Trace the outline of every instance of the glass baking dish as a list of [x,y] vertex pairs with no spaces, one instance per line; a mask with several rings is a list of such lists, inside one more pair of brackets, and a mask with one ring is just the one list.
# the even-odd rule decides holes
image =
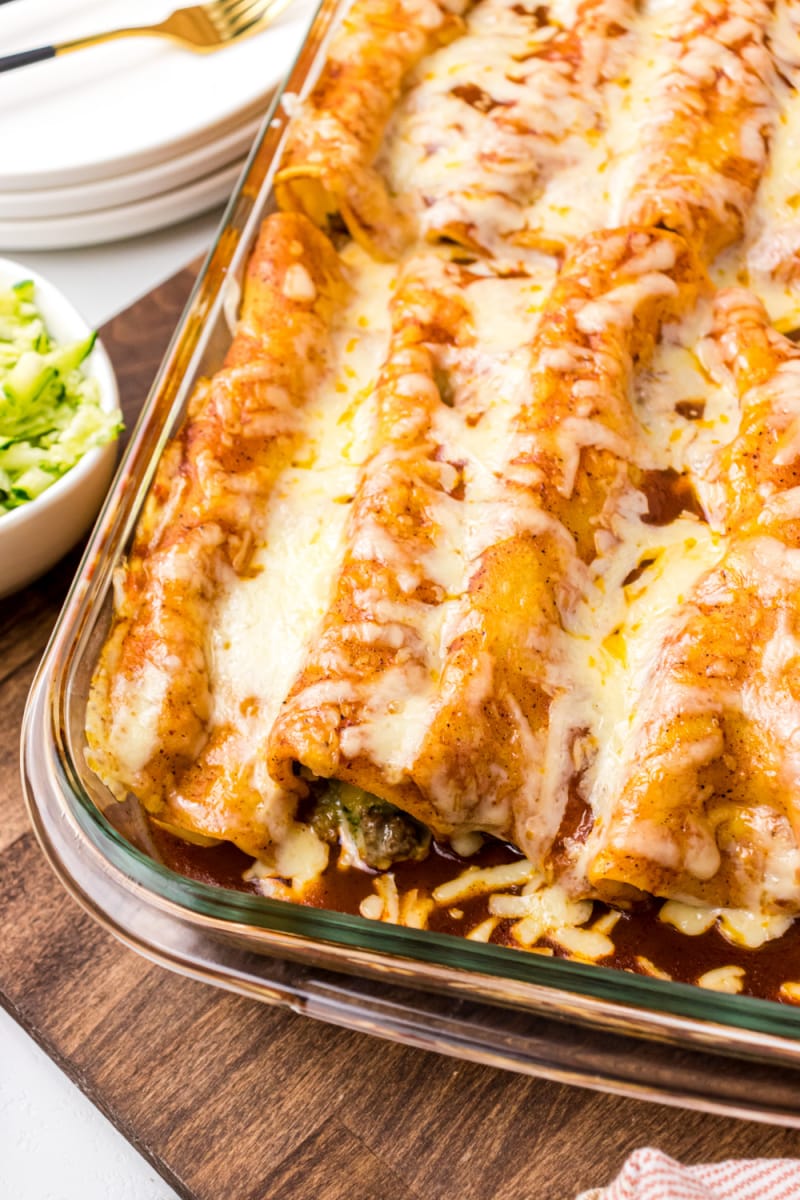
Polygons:
[[23,726],[22,761],[25,793],[33,827],[54,870],[71,894],[104,926],[136,951],[181,973],[337,1024],[488,1064],[662,1102],[800,1127],[800,1010],[784,1005],[524,952],[235,892],[187,879],[167,869],[147,854],[136,809],[117,804],[85,764],[83,730],[89,680],[109,623],[112,573],[127,546],[165,442],[176,429],[195,381],[218,367],[228,342],[244,264],[260,221],[274,206],[270,179],[293,100],[312,86],[339,0],[323,0],[295,65],[268,115],[145,406],[63,609],[31,692]]

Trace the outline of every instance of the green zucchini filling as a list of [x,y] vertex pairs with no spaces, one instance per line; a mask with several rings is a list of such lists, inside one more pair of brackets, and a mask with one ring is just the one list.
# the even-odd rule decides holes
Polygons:
[[364,864],[370,868],[384,870],[400,860],[424,860],[430,849],[431,835],[425,826],[392,805],[353,785],[333,780],[320,780],[314,788],[314,798],[310,821],[318,837],[331,845],[350,845]]

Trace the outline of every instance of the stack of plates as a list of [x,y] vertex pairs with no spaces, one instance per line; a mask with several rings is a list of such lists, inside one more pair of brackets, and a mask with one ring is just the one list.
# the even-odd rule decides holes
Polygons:
[[[94,244],[153,230],[210,209],[229,197],[267,107],[270,95],[295,56],[311,16],[312,0],[295,0],[272,26],[208,56],[196,55],[157,38],[124,39],[0,75],[0,112],[4,113],[0,169],[0,250],[42,250]],[[0,6],[0,45],[4,54],[120,26],[151,23],[165,18],[180,3],[158,0],[18,0]]]

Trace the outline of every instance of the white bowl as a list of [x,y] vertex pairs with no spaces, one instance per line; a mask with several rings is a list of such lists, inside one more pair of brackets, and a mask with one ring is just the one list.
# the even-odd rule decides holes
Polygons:
[[[113,442],[90,450],[69,471],[38,497],[0,516],[0,598],[25,586],[54,565],[84,534],[96,515],[109,486],[116,458],[116,446]],[[87,336],[91,329],[71,304],[55,286],[22,264],[0,257],[0,289],[6,289],[18,281],[30,279],[36,284],[35,302],[53,339],[59,342],[73,341]],[[120,401],[112,363],[98,341],[82,366],[86,374],[98,381],[102,408],[108,411],[116,410]]]

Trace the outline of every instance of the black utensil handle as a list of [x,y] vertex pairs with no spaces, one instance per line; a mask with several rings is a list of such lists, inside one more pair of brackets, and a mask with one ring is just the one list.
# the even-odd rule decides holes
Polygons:
[[0,57],[0,73],[54,58],[56,54],[56,48],[52,44]]

